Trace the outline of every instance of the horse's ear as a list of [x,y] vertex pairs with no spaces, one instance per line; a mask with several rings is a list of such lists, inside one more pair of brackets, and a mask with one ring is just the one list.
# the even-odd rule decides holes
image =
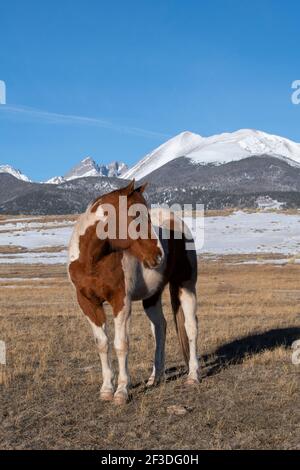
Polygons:
[[135,189],[135,192],[143,193],[148,185],[148,182],[145,182],[144,184]]
[[121,189],[122,194],[127,196],[131,195],[134,191],[135,179],[133,179],[129,184],[129,185]]

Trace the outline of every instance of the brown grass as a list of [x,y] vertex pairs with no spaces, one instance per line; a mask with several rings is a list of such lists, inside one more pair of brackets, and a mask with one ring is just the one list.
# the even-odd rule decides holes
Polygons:
[[13,224],[25,222],[44,223],[55,222],[73,221],[75,222],[78,218],[78,214],[72,214],[68,215],[54,215],[42,216],[20,215],[0,215],[0,227],[8,221]]
[[57,253],[62,251],[66,249],[66,247],[64,246],[55,246],[43,247],[32,249],[28,249],[24,247],[20,246],[12,245],[0,245],[0,254],[9,254],[9,255],[13,254],[24,253]]
[[[293,340],[300,338],[300,265],[270,266],[226,264],[220,257],[216,261],[201,260],[198,286],[200,331],[199,348],[201,354],[202,378],[200,385],[188,390],[184,388],[181,373],[182,360],[171,316],[168,292],[164,293],[164,307],[168,325],[167,350],[167,376],[174,379],[146,392],[144,383],[150,373],[153,350],[153,343],[148,322],[139,303],[134,306],[131,337],[130,368],[133,383],[132,400],[126,407],[117,408],[99,401],[100,375],[99,362],[88,324],[77,306],[72,288],[68,285],[64,266],[0,266],[0,278],[26,277],[14,289],[6,286],[15,284],[15,280],[0,282],[0,339],[5,339],[7,346],[7,367],[2,367],[0,449],[76,448],[87,449],[153,449],[263,449],[299,449],[300,436],[299,393],[299,366],[292,365],[290,345]],[[174,405],[187,408],[188,412],[180,416],[170,414],[169,409]],[[29,280],[40,276],[40,281]]]

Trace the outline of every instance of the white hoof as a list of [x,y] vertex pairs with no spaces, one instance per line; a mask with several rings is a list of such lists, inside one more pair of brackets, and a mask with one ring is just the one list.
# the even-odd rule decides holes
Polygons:
[[157,385],[166,380],[164,379],[166,378],[164,373],[160,374],[162,375],[157,376],[151,375],[146,385],[147,387],[151,387],[155,385]]
[[120,406],[120,405],[124,405],[129,401],[128,394],[127,392],[123,391],[117,391],[114,395],[113,400],[115,405]]
[[187,386],[194,386],[199,384],[199,379],[195,377],[187,377],[187,378],[184,383]]
[[146,387],[152,387],[154,384],[155,380],[155,376],[150,376],[150,377],[147,382],[146,385]]
[[100,397],[101,401],[112,401],[114,397],[113,392],[114,391],[108,390],[104,391],[101,391],[100,393]]

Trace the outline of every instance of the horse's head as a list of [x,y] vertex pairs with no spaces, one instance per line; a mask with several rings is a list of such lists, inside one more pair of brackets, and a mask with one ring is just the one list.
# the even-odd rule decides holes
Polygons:
[[112,192],[101,197],[93,203],[91,211],[99,213],[99,225],[98,236],[101,237],[100,231],[106,234],[112,249],[117,250],[127,250],[141,261],[147,268],[155,268],[161,263],[163,255],[159,240],[153,228],[146,201],[143,195],[146,185],[147,184],[134,188],[134,179],[128,186]]

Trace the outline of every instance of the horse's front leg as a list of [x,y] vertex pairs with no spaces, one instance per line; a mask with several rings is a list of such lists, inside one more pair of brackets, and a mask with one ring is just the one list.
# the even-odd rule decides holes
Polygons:
[[109,356],[109,348],[105,322],[106,316],[102,305],[100,305],[85,296],[79,291],[77,294],[79,304],[82,310],[85,314],[91,326],[101,361],[103,381],[100,393],[100,398],[105,401],[113,400],[113,387],[112,383],[113,377]]
[[109,356],[109,352],[108,339],[106,333],[106,327],[105,323],[100,326],[96,326],[89,318],[88,320],[91,325],[96,343],[98,349],[101,362],[102,369],[103,383],[101,388],[100,395],[101,400],[105,401],[109,401],[113,399],[113,387],[112,383],[113,375],[110,362]]
[[114,317],[115,333],[114,345],[117,356],[119,368],[118,383],[117,389],[114,395],[114,400],[116,404],[125,404],[128,400],[128,389],[130,381],[129,377],[127,359],[128,359],[129,343],[129,331],[131,311],[131,301],[127,298],[125,301],[125,305],[119,310],[114,307],[114,311],[115,319]]

